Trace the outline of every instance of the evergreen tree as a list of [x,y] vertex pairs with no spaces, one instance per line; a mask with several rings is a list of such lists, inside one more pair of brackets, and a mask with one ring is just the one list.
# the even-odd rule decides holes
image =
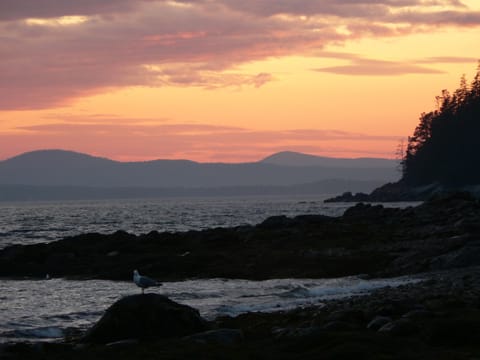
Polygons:
[[447,90],[442,90],[442,95],[436,98],[440,105],[437,110],[427,113],[421,113],[420,121],[411,137],[409,137],[406,151],[402,163],[403,174],[402,181],[409,185],[416,186],[437,183],[449,186],[458,186],[480,184],[480,168],[477,164],[480,155],[480,97],[480,61],[472,84],[469,86],[464,74],[461,79],[459,88],[451,95]]

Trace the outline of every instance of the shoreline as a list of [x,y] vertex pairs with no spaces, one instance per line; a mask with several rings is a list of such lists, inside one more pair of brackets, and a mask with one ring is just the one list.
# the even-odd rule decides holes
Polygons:
[[480,353],[479,343],[480,311],[478,300],[480,296],[480,266],[429,273],[425,280],[392,288],[377,289],[368,295],[354,296],[345,299],[327,300],[320,306],[299,307],[293,310],[268,313],[247,313],[232,317],[226,316],[218,317],[209,323],[210,329],[230,329],[241,332],[241,338],[230,344],[219,344],[215,342],[200,343],[189,337],[128,341],[113,345],[80,344],[75,338],[62,342],[35,344],[20,343],[0,345],[0,355],[8,355],[8,359],[32,359],[40,357],[47,359],[81,359],[87,357],[109,359],[134,359],[141,355],[145,359],[156,359],[161,353],[167,358],[186,359],[198,356],[205,358],[225,358],[242,359],[251,356],[268,356],[283,359],[321,358],[334,359],[355,355],[363,359],[398,358],[427,359],[471,359]]

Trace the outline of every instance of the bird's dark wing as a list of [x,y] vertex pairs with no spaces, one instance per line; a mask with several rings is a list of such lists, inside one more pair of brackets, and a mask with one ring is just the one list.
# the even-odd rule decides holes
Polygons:
[[157,286],[162,285],[158,282],[157,281],[145,276],[140,276],[139,282],[139,286],[144,287]]

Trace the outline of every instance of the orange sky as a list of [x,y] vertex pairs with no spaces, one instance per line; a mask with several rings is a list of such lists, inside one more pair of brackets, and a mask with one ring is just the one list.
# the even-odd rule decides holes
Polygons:
[[334,157],[393,157],[400,140],[412,133],[421,112],[435,109],[435,97],[443,89],[455,90],[463,73],[470,80],[476,69],[480,35],[480,2],[476,0],[259,0],[255,1],[217,0],[85,0],[76,2],[49,0],[1,0],[0,8],[0,160],[31,150],[61,148],[122,160],[142,160],[162,158],[231,162],[254,161],[278,151],[289,150]]

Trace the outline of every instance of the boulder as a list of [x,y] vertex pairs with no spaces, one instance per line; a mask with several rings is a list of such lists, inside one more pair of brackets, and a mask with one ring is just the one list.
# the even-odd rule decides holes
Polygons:
[[385,325],[392,322],[392,320],[390,317],[384,316],[377,316],[371,320],[367,325],[367,329],[373,330],[376,331],[378,330]]
[[171,300],[164,296],[156,294],[140,294],[125,297],[110,306],[102,317],[83,337],[82,342],[91,343],[110,343],[128,339],[160,338],[181,337],[207,330],[206,322],[199,314],[198,310],[185,305],[179,304]]

